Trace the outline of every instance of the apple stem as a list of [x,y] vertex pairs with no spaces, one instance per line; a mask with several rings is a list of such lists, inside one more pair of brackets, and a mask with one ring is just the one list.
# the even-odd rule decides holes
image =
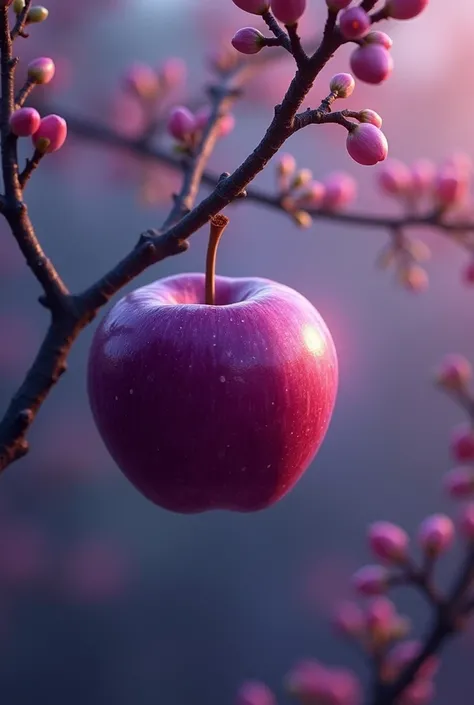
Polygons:
[[215,275],[217,250],[220,239],[229,222],[229,218],[222,214],[218,214],[210,220],[210,230],[206,261],[205,286],[205,305],[215,305]]

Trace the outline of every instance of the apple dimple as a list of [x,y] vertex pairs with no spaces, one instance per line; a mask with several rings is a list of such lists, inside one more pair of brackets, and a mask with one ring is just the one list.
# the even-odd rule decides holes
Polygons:
[[312,460],[325,435],[335,403],[338,375],[336,354],[332,338],[321,316],[305,298],[290,288],[265,279],[216,277],[216,306],[204,305],[204,274],[182,274],[160,280],[127,295],[108,312],[95,334],[89,358],[88,389],[92,411],[101,436],[112,456],[129,480],[152,502],[176,512],[191,513],[214,509],[253,511],[272,505],[294,486]]

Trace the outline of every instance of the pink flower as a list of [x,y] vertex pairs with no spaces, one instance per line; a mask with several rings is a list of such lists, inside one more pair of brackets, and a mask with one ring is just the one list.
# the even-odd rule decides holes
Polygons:
[[322,207],[328,210],[337,210],[347,205],[355,199],[357,188],[355,180],[349,175],[343,172],[335,172],[327,177],[323,182],[325,188],[325,192]]
[[352,7],[343,11],[340,16],[340,31],[344,38],[351,40],[360,39],[364,37],[370,32],[371,22],[369,15],[360,7]]
[[352,584],[354,588],[359,594],[367,596],[373,596],[382,594],[388,589],[389,577],[388,571],[383,566],[377,565],[368,565],[359,569],[352,577]]
[[369,545],[375,557],[388,563],[399,563],[407,559],[409,539],[407,533],[400,527],[394,524],[384,521],[380,521],[373,524],[369,527],[368,536]]
[[238,30],[231,40],[232,46],[238,51],[243,54],[249,55],[258,53],[265,45],[265,36],[258,30],[251,27],[246,27]]
[[421,523],[418,534],[418,538],[420,545],[424,552],[434,557],[438,556],[450,547],[454,538],[454,526],[452,521],[447,515],[437,514],[428,517]]
[[393,70],[393,60],[389,52],[381,44],[371,43],[359,47],[353,51],[350,57],[350,62],[351,70],[358,79],[368,84],[377,85],[382,83],[388,79]]
[[62,117],[53,114],[42,118],[39,127],[32,137],[33,143],[35,147],[39,152],[46,153],[51,153],[60,149],[65,143],[67,136],[67,123]]
[[271,9],[277,20],[286,25],[293,25],[297,23],[304,13],[306,9],[306,0],[270,0]]
[[274,705],[276,701],[274,694],[264,683],[257,681],[249,681],[242,684],[237,693],[235,705]]
[[266,0],[233,0],[234,4],[239,8],[244,11],[249,13],[259,15],[269,10],[269,2]]
[[377,173],[378,184],[381,190],[391,196],[398,196],[406,194],[411,186],[411,173],[407,166],[403,163],[397,160],[390,160],[380,168]]
[[348,132],[346,143],[347,151],[354,161],[362,165],[369,166],[374,165],[383,160],[387,157],[388,149],[388,144],[385,136],[381,130],[369,123],[363,123],[356,126]]
[[346,98],[350,96],[353,92],[355,87],[355,83],[354,79],[350,74],[346,73],[339,73],[332,77],[330,84],[330,91],[335,94],[336,94],[338,98]]
[[10,128],[13,134],[19,137],[25,137],[33,135],[37,131],[40,125],[41,118],[37,110],[33,108],[28,107],[26,108],[21,108],[13,112],[10,119]]
[[429,0],[389,0],[387,9],[390,17],[402,20],[412,19],[418,15],[427,7]]
[[171,112],[168,121],[168,132],[175,138],[181,142],[185,142],[188,141],[196,129],[196,123],[195,116],[185,106],[177,106]]
[[458,462],[473,461],[474,459],[474,431],[469,424],[462,424],[454,429],[451,436],[450,449],[453,456]]

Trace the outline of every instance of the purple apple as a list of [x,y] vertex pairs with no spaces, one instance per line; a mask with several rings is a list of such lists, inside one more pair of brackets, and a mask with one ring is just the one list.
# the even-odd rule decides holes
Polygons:
[[108,450],[127,478],[153,503],[182,514],[217,509],[251,512],[270,506],[288,492],[306,470],[322,442],[330,422],[337,390],[338,368],[334,342],[321,316],[304,296],[283,285],[265,279],[216,277],[216,306],[203,305],[205,280],[203,274],[183,274],[162,279],[128,294],[111,309],[100,324],[93,341],[88,366],[88,391],[95,422]]

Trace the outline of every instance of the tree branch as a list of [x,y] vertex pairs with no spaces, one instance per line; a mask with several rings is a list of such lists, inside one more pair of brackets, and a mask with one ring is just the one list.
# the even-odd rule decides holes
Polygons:
[[232,174],[220,180],[210,195],[197,206],[178,219],[180,214],[192,207],[207,159],[217,136],[219,118],[233,94],[226,83],[215,94],[212,114],[199,146],[186,169],[182,190],[175,203],[162,231],[149,231],[141,236],[135,248],[102,278],[79,295],[71,296],[49,261],[45,257],[37,240],[22,199],[15,140],[9,133],[9,118],[14,106],[13,85],[14,64],[11,57],[11,42],[6,9],[2,15],[2,31],[0,35],[0,47],[2,54],[2,96],[7,105],[2,105],[2,157],[6,194],[5,215],[30,266],[45,290],[45,303],[52,311],[52,324],[34,363],[0,423],[0,470],[27,452],[26,433],[43,401],[65,367],[65,360],[74,341],[82,329],[94,318],[98,310],[122,287],[149,266],[167,257],[185,251],[189,237],[242,193],[246,187],[264,167],[294,131],[294,117],[313,84],[315,78],[342,42],[337,33],[327,33],[311,60],[311,66],[297,72],[265,135],[253,152]]

